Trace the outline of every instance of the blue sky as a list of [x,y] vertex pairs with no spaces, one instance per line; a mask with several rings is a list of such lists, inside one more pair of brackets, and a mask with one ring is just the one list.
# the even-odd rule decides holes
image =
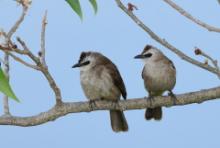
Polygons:
[[[153,40],[142,30],[135,24],[117,6],[114,0],[103,1],[98,0],[99,9],[97,15],[94,15],[92,8],[87,0],[81,0],[84,14],[84,18],[83,22],[74,14],[68,4],[63,0],[46,0],[34,0],[27,16],[24,22],[15,35],[23,38],[34,53],[38,53],[40,46],[40,42],[41,20],[45,10],[48,9],[48,22],[46,34],[46,59],[48,63],[49,69],[62,91],[63,100],[70,102],[79,101],[85,101],[86,99],[81,88],[79,78],[79,71],[71,68],[72,64],[76,62],[81,52],[87,50],[93,50],[98,51],[109,57],[118,67],[126,85],[128,94],[128,98],[142,97],[147,95],[141,77],[141,73],[143,66],[143,62],[132,59],[136,54],[140,53],[146,44],[151,44],[161,49],[174,63],[177,69],[177,83],[174,90],[176,94],[187,92],[218,86],[219,82],[218,78],[214,75],[182,60],[174,54]],[[84,113],[70,114],[55,121],[34,127],[26,127],[0,126],[0,131],[1,147],[8,147],[6,148],[19,147],[45,148],[74,147],[80,148],[89,147],[104,147],[108,148],[115,147],[177,147],[181,148],[190,147],[198,147],[203,148],[220,146],[219,136],[220,126],[220,118],[219,101],[215,100],[200,104],[196,104],[178,107],[163,108],[164,114],[163,120],[159,122],[151,121],[147,122],[144,118],[144,110],[134,110],[125,112],[129,127],[129,132],[117,134],[111,131],[109,119],[109,113],[106,111],[98,111],[90,113]],[[140,9],[134,13],[141,18],[143,22],[159,35],[180,49],[185,53],[203,62],[203,58],[195,56],[193,50],[195,46],[199,47],[216,59],[220,59],[219,48],[219,34],[211,32],[199,27],[179,14],[162,1],[158,0],[138,1],[124,1],[125,3],[130,2],[134,3]],[[47,110],[54,105],[54,100],[53,93],[49,87],[47,82],[41,73],[31,70],[16,62],[11,61],[12,66],[11,71],[11,83],[15,92],[22,102],[20,104],[10,100],[11,111],[13,115],[22,116],[30,116]],[[220,7],[216,0],[210,1],[190,1],[192,0],[179,1],[175,0],[178,4],[198,18],[210,24],[220,27],[219,17]],[[0,28],[7,30],[11,27],[15,20],[20,15],[21,9],[15,2],[6,0],[0,0]]]

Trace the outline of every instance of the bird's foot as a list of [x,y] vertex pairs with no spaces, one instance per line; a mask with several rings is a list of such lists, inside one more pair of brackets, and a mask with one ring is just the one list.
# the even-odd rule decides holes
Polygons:
[[176,105],[178,100],[176,97],[176,95],[171,91],[173,90],[169,90],[168,96],[170,96],[173,100],[173,105]]
[[101,100],[103,99],[91,99],[93,100],[89,100],[89,107],[92,112],[94,109],[97,105],[96,106],[96,101]]

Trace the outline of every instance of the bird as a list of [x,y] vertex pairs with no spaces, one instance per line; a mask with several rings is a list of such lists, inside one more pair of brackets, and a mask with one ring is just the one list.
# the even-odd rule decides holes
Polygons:
[[[120,100],[121,94],[126,101],[127,94],[125,85],[117,67],[116,66],[112,61],[102,54],[98,52],[92,51],[82,51],[78,63],[75,64],[71,67],[74,68],[79,67],[80,71],[80,79],[81,85],[85,95],[91,102],[97,100],[107,100],[115,102],[116,101]],[[123,111],[117,110],[110,110],[110,118],[112,130],[115,132],[124,132],[128,131],[128,125],[124,114]]]
[[[166,91],[170,92],[168,94],[173,98],[174,104],[176,100],[175,94],[172,91],[176,83],[176,69],[172,61],[167,57],[157,48],[151,45],[146,45],[141,54],[138,55],[133,58],[138,59],[142,59],[144,63],[144,67],[142,71],[142,78],[144,82],[145,89],[147,90],[149,95],[149,98],[152,102],[152,98],[158,96],[162,96],[162,94]],[[154,119],[155,120],[161,120],[162,118],[162,107],[157,107],[153,108],[147,108],[145,112],[145,119],[148,120]]]

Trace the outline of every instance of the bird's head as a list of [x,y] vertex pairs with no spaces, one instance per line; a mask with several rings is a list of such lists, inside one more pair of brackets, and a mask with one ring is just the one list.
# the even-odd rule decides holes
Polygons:
[[141,54],[138,55],[133,58],[137,59],[141,59],[145,62],[144,63],[152,62],[159,59],[159,57],[160,59],[162,55],[163,57],[163,53],[158,49],[157,48],[150,45],[146,45],[144,49]]
[[82,52],[79,58],[78,63],[75,64],[71,67],[74,68],[78,68],[76,67],[80,68],[81,71],[86,71],[98,64],[100,60],[99,60],[101,56],[102,58],[102,54],[101,54],[97,52],[89,51],[84,52],[86,51]]

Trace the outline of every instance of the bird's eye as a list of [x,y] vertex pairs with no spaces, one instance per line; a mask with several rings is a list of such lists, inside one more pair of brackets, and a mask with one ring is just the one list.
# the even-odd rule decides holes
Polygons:
[[144,57],[146,58],[150,58],[152,55],[152,53],[147,53],[149,54],[145,54]]

